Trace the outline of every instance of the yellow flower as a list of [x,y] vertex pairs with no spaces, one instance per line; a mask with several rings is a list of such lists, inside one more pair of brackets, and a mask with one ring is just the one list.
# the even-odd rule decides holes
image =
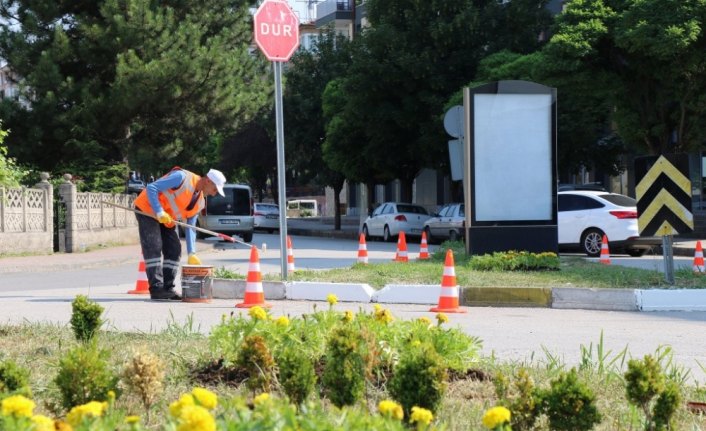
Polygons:
[[336,295],[334,294],[328,294],[326,299],[330,306],[331,306],[335,305],[338,301],[338,299]]
[[342,320],[345,322],[349,323],[354,319],[354,315],[352,311],[348,310],[347,309],[344,313],[344,315]]
[[420,407],[414,406],[411,410],[410,423],[418,423],[423,424],[427,426],[430,424],[433,419],[433,415],[431,411]]
[[257,406],[261,405],[269,401],[270,397],[270,393],[263,393],[256,396],[253,401],[254,405]]
[[419,340],[413,340],[411,344],[413,348],[414,347],[419,347],[421,345],[421,341]]
[[510,411],[506,408],[501,406],[496,406],[486,411],[482,418],[482,422],[485,427],[492,430],[499,426],[510,422],[511,415]]
[[135,424],[139,423],[141,419],[140,416],[134,415],[130,415],[125,417],[125,423],[130,424]]
[[248,314],[255,320],[267,320],[268,316],[267,313],[262,307],[258,306],[253,306],[255,307],[250,308]]
[[277,326],[286,327],[288,326],[290,322],[287,316],[280,316],[276,321],[275,323]]
[[381,308],[375,311],[375,319],[379,321],[384,323],[388,323],[393,322],[394,318],[389,310]]
[[429,325],[431,324],[431,320],[429,318],[425,317],[421,317],[417,320],[420,322],[424,324]]
[[3,399],[1,407],[3,417],[4,416],[27,417],[31,417],[36,404],[31,400],[21,395],[16,395]]
[[191,393],[196,402],[201,406],[209,410],[215,409],[218,403],[218,399],[217,395],[212,392],[208,390],[203,388],[198,387],[193,389]]
[[381,415],[391,418],[396,419],[401,421],[404,417],[404,413],[402,407],[397,403],[391,400],[382,400],[378,406],[378,410]]
[[67,422],[72,426],[75,427],[81,424],[84,419],[90,419],[102,416],[109,404],[106,402],[91,401],[91,402],[81,405],[73,407],[69,412],[66,417]]
[[379,312],[382,308],[381,305],[377,304],[374,304],[374,311],[375,313]]
[[33,431],[55,431],[54,422],[51,418],[41,415],[32,416],[31,420],[34,425]]
[[180,423],[176,431],[216,431],[216,425],[215,420],[208,411],[208,410],[200,406],[193,405],[189,406],[184,406],[179,417]]
[[443,324],[441,323],[446,323],[449,321],[448,316],[444,313],[441,312],[436,314],[436,319],[439,325]]
[[169,409],[171,416],[175,417],[179,417],[182,409],[187,406],[193,406],[195,403],[193,396],[190,394],[183,394],[178,401],[176,401],[170,404]]
[[54,425],[56,431],[73,431],[73,428],[68,423],[61,421],[57,420]]

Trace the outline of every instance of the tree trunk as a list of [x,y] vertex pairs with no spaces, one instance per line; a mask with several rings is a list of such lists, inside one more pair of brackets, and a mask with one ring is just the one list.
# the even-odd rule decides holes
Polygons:
[[334,220],[334,230],[341,230],[341,214],[340,195],[345,181],[340,181],[332,185],[334,192],[335,217]]

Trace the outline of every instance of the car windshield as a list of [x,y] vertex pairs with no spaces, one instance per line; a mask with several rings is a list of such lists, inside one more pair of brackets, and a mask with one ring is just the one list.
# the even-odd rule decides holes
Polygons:
[[635,207],[637,202],[632,198],[624,195],[616,194],[605,194],[599,196],[615,205],[627,207]]
[[209,196],[207,202],[207,212],[212,215],[239,215],[250,214],[249,205],[250,207],[250,197],[247,189],[233,188],[226,188],[224,191],[226,197],[222,197],[219,195]]
[[427,215],[428,214],[426,210],[423,207],[412,205],[397,204],[397,211],[401,213],[406,213],[423,214]]

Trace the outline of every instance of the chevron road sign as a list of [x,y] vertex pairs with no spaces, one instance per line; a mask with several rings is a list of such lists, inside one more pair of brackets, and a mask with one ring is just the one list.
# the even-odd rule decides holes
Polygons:
[[635,162],[636,189],[639,233],[643,236],[668,236],[687,233],[693,230],[692,200],[688,158],[687,154],[671,154],[666,155],[637,158]]

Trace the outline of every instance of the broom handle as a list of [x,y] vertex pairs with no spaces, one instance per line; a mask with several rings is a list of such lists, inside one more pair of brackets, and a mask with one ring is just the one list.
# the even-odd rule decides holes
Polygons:
[[[239,243],[245,245],[249,247],[255,247],[255,246],[242,241],[238,240],[233,237],[227,235],[188,224],[177,220],[172,220],[175,224],[180,226],[198,231],[211,236],[215,236],[230,242],[234,242]],[[154,215],[141,211],[137,209],[106,201],[102,201],[102,203],[108,205],[112,206],[129,211],[155,219],[157,218]]]

